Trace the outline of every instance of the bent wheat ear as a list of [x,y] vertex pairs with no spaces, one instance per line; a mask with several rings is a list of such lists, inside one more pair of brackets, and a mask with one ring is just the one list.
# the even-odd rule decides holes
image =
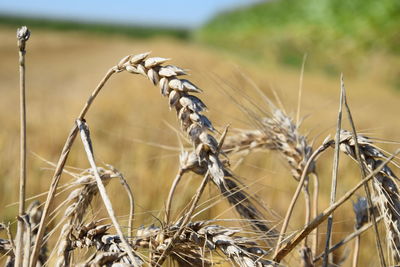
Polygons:
[[[313,149],[308,143],[306,137],[300,134],[298,130],[299,126],[287,115],[281,110],[275,107],[270,100],[266,98],[268,104],[271,110],[271,113],[264,112],[259,116],[254,112],[244,106],[240,108],[254,120],[259,129],[253,130],[237,130],[238,134],[228,137],[224,147],[225,153],[234,153],[244,151],[248,154],[255,149],[262,149],[276,151],[288,162],[292,175],[299,184],[305,197],[305,205],[306,209],[305,216],[305,224],[307,225],[311,219],[311,212],[312,206],[308,188],[309,178],[309,173],[314,175],[316,183],[314,193],[314,205],[312,211],[315,217],[318,212],[318,177],[315,168],[315,161],[312,157],[313,153]],[[282,225],[278,240],[277,251],[287,229],[291,214],[298,197],[297,189],[293,199],[289,207]],[[315,253],[318,241],[318,229],[316,229],[313,238],[313,248]],[[308,253],[306,247],[303,254],[304,261]],[[306,237],[304,241],[304,246],[308,247],[308,241]],[[255,105],[250,100],[251,106]]]
[[[156,57],[147,59],[148,53],[144,53],[139,55],[133,56],[122,65],[120,70],[125,70],[131,73],[144,75],[154,84],[160,86],[161,94],[169,99],[169,105],[171,109],[175,109],[182,129],[186,133],[193,145],[194,153],[181,156],[181,163],[184,162],[187,166],[187,170],[192,170],[198,173],[203,173],[208,170],[212,181],[216,184],[220,191],[236,209],[241,216],[248,219],[256,229],[266,233],[273,232],[269,226],[264,221],[260,212],[248,198],[248,194],[244,192],[242,188],[231,179],[227,182],[226,176],[231,176],[231,172],[224,165],[219,158],[219,153],[217,147],[218,143],[213,134],[215,130],[211,122],[203,113],[207,108],[200,98],[190,93],[198,93],[202,91],[198,86],[185,79],[181,79],[177,76],[187,74],[181,68],[170,65],[162,66],[168,59],[160,58]],[[166,67],[170,71],[165,71]],[[239,198],[242,202],[237,202]],[[238,197],[240,193],[242,197]]]
[[[278,266],[278,264],[264,258],[269,253],[262,248],[257,246],[255,242],[257,238],[239,236],[241,229],[224,227],[219,225],[212,224],[207,221],[199,221],[189,223],[180,235],[179,240],[172,248],[170,255],[176,262],[185,263],[184,266],[190,265],[197,266],[211,266],[216,262],[212,257],[220,258],[218,255],[211,256],[211,253],[216,252],[222,253],[223,258],[238,266]],[[121,241],[118,236],[107,233],[111,225],[99,225],[96,221],[81,227],[79,231],[78,239],[71,244],[75,248],[86,248],[95,247],[100,249],[89,259],[85,266],[89,266],[100,259],[104,260],[105,264],[127,263],[128,259],[121,246]],[[135,237],[131,243],[132,248],[139,248],[149,250],[152,252],[154,258],[157,259],[161,256],[175,234],[180,229],[180,225],[170,225],[165,228],[161,228],[151,225],[152,226],[142,227],[137,230]],[[144,265],[144,261],[138,258],[137,263],[139,266]]]

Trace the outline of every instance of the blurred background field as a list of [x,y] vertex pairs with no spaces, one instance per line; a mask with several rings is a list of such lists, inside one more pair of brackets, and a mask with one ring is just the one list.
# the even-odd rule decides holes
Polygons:
[[[2,129],[0,135],[0,180],[0,221],[14,221],[17,213],[17,205],[9,206],[18,199],[19,124],[17,54],[15,35],[16,27],[26,24],[33,32],[27,48],[28,165],[28,196],[34,196],[47,190],[52,176],[52,168],[38,156],[55,163],[75,119],[88,96],[107,70],[125,55],[151,51],[154,56],[173,58],[172,64],[190,69],[190,80],[204,90],[204,99],[210,110],[209,116],[219,130],[231,122],[231,127],[252,128],[249,120],[229,98],[240,90],[251,96],[267,110],[267,103],[262,103],[254,88],[255,84],[274,101],[274,90],[288,113],[295,119],[302,58],[307,54],[301,103],[302,133],[308,135],[308,141],[318,144],[329,134],[334,134],[340,89],[339,74],[344,73],[348,97],[359,131],[374,137],[395,141],[399,141],[400,65],[399,47],[400,5],[397,1],[325,1],[300,1],[282,0],[260,3],[229,10],[196,27],[184,25],[160,27],[153,21],[148,25],[133,26],[108,23],[81,22],[69,19],[27,18],[3,13],[0,19],[0,118]],[[174,112],[169,111],[167,100],[161,97],[158,90],[142,77],[122,73],[114,76],[96,101],[87,118],[92,134],[97,161],[112,164],[124,174],[134,191],[137,215],[135,225],[158,223],[156,218],[161,217],[169,187],[177,171],[179,151],[179,128]],[[297,185],[282,159],[271,152],[260,152],[249,156],[236,171],[265,204],[277,214],[271,218],[277,225],[285,214],[288,203]],[[339,197],[359,181],[359,171],[350,160],[342,159],[338,191]],[[321,208],[327,207],[329,200],[332,154],[325,155],[318,166],[321,182]],[[185,176],[174,203],[175,215],[181,210],[194,193],[200,181],[199,176]],[[346,212],[338,212],[335,217],[334,240],[339,240],[354,229],[351,202],[345,205]],[[123,225],[127,225],[128,199],[122,192],[118,182],[113,182],[107,188]],[[225,202],[221,201],[198,218],[236,218]],[[76,168],[88,168],[87,160],[78,139],[66,165]],[[361,248],[361,266],[376,266],[379,262],[376,256],[365,248]],[[302,201],[289,228],[295,230],[303,225]],[[93,207],[93,216],[101,218],[106,214],[100,202]],[[381,144],[385,148],[392,152],[398,145]],[[210,186],[206,195],[216,196],[217,192]],[[64,175],[61,182],[71,181],[71,177]],[[367,234],[366,242],[373,242],[373,238]],[[346,253],[342,248],[336,257]],[[294,255],[290,265],[297,261]]]

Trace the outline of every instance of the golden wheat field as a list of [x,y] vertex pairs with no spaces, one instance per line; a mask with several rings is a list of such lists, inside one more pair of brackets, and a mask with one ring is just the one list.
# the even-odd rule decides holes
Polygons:
[[[151,51],[153,56],[172,58],[170,63],[190,71],[188,79],[204,91],[200,96],[209,109],[206,114],[220,134],[230,124],[227,136],[235,133],[234,129],[255,129],[257,125],[249,114],[243,111],[243,106],[249,105],[249,99],[261,110],[269,111],[269,105],[258,93],[258,88],[279,108],[296,121],[300,73],[301,69],[289,69],[268,62],[258,63],[198,44],[166,38],[138,39],[89,35],[82,33],[37,30],[33,32],[27,46],[26,64],[27,106],[27,196],[44,202],[56,164],[66,138],[86,100],[108,69],[118,63],[123,56]],[[99,167],[109,163],[123,173],[133,191],[135,202],[134,228],[154,224],[159,226],[163,219],[169,189],[178,170],[181,147],[191,149],[191,144],[181,132],[175,111],[169,108],[167,98],[161,96],[158,87],[154,87],[145,77],[122,72],[112,76],[85,117],[91,133],[95,157]],[[19,118],[18,55],[14,29],[0,27],[0,119],[1,123],[0,144],[0,221],[12,223],[11,230],[15,233],[19,182]],[[298,183],[293,178],[286,160],[278,152],[260,149],[246,155],[241,154],[230,156],[230,165],[252,196],[265,207],[263,214],[279,231],[288,206]],[[400,94],[380,80],[378,75],[348,77],[343,73],[348,100],[359,133],[378,139],[395,142],[377,142],[378,146],[392,154],[398,147],[400,128],[399,112]],[[315,149],[328,135],[335,136],[340,90],[340,77],[325,76],[314,72],[308,72],[306,63],[299,117],[302,121],[299,131]],[[207,184],[194,220],[223,219],[223,225],[240,225],[238,215],[212,184]],[[172,202],[172,218],[178,218],[204,178],[188,172],[182,179]],[[333,153],[333,148],[322,155],[316,164],[320,183],[319,212],[329,206]],[[360,181],[360,173],[356,163],[341,154],[338,180],[337,199],[342,196]],[[128,227],[129,199],[118,180],[108,183],[107,191],[124,232]],[[355,218],[350,200],[335,212],[332,239],[335,244],[353,231]],[[361,238],[359,266],[379,266],[373,232],[370,228]],[[90,167],[81,140],[77,138],[66,164],[66,170],[77,174]],[[292,234],[304,226],[304,195],[300,195],[287,231]],[[85,218],[92,220],[107,218],[107,213],[98,195],[86,212]],[[335,263],[344,258],[343,266],[351,266],[353,241],[334,252]],[[299,266],[300,255],[296,249],[281,263],[288,266]],[[318,254],[323,251],[326,222],[319,227],[320,242]],[[59,193],[53,207],[63,203],[70,191]],[[66,184],[76,179],[64,172],[60,184]],[[61,227],[48,239],[51,244],[56,243]],[[345,114],[342,128],[351,130]],[[350,199],[354,201],[365,192],[361,189]],[[50,215],[60,219],[64,211],[60,210]],[[47,265],[53,266],[55,260],[51,258]],[[383,234],[384,226],[380,222],[379,229]],[[55,227],[57,218],[49,223]],[[6,238],[7,234],[1,231],[1,238]],[[227,264],[222,260],[216,264]],[[4,263],[6,256],[1,256]]]

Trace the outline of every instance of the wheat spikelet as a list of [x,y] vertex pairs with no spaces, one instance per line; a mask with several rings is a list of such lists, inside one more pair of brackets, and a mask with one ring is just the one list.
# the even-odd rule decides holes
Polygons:
[[[113,265],[117,263],[126,264],[126,266],[131,266],[131,261],[127,254],[124,250],[120,239],[117,235],[111,235],[106,233],[111,227],[111,225],[101,225],[97,222],[93,221],[85,225],[81,226],[77,229],[77,234],[76,239],[71,241],[71,249],[80,249],[92,247],[96,247],[96,252],[92,256],[87,259],[85,263],[80,264],[80,266],[101,266],[105,265],[107,266],[111,264]],[[136,264],[140,267],[143,263],[140,258],[134,258],[137,260]]]
[[[392,170],[386,165],[381,171],[374,176],[373,183],[373,187],[376,194],[376,198],[377,206],[385,224],[386,229],[386,233],[391,259],[397,264],[400,260],[400,207],[399,188],[395,181],[398,179]],[[372,140],[365,136],[358,135],[357,142],[359,146],[360,152],[364,167],[368,169],[370,173],[381,164],[383,159],[389,158],[377,147],[373,144]],[[355,143],[351,133],[346,130],[342,130],[340,140],[340,149],[346,154],[355,159]]]

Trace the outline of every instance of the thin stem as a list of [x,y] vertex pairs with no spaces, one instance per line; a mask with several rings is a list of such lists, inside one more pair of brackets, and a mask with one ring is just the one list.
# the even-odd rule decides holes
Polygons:
[[354,188],[349,191],[345,193],[345,195],[332,205],[327,208],[306,226],[295,236],[281,248],[278,252],[274,257],[274,261],[279,262],[297,246],[310,232],[327,219],[330,214],[331,214],[353,195],[357,190],[371,179],[384,168],[384,166],[388,164],[395,157],[400,153],[400,149],[393,154],[389,157],[383,162],[372,172],[364,179],[357,184]]
[[[311,219],[311,201],[308,186],[309,181],[309,177],[308,176],[303,187],[303,192],[305,203],[305,210],[306,208],[305,217],[305,225],[308,225]],[[308,248],[308,238],[307,236],[304,240],[304,247]]]
[[357,235],[355,240],[354,243],[353,256],[352,263],[352,267],[356,267],[358,266],[359,252],[360,247],[361,237],[360,235]]
[[134,198],[133,193],[128,183],[121,172],[119,172],[116,168],[111,165],[107,164],[107,166],[111,169],[117,174],[119,178],[121,183],[125,189],[127,193],[129,199],[130,205],[129,213],[128,226],[128,236],[133,236],[133,230],[134,210]]
[[[316,218],[318,214],[318,206],[319,186],[319,182],[318,175],[315,173],[313,173],[314,181],[313,200],[312,218]],[[316,227],[313,232],[312,237],[312,255],[316,255],[318,248],[318,227]]]
[[193,199],[192,203],[189,209],[184,216],[183,219],[180,224],[180,227],[174,235],[164,251],[161,255],[157,262],[156,261],[155,266],[161,266],[167,257],[174,245],[178,238],[185,228],[185,227],[192,217],[193,214],[195,209],[196,208],[202,194],[209,180],[210,175],[208,170]]
[[[173,247],[174,244],[180,235],[183,231],[187,224],[191,219],[195,209],[196,208],[202,194],[209,180],[210,176],[210,171],[208,170],[204,177],[204,178],[194,197],[192,204],[180,223],[180,227],[176,233],[174,235],[164,251],[161,255],[157,262],[154,264],[157,266],[161,266],[170,252]],[[225,128],[225,129],[220,138],[218,141],[218,146],[216,152],[217,156],[221,149],[226,136],[228,131],[229,125]]]
[[[343,78],[342,74],[341,86],[342,84],[342,89],[344,93],[344,103],[352,130],[352,136],[355,143],[355,150],[356,158],[359,164],[361,175],[362,180],[366,175],[366,170],[364,166],[364,163],[361,158],[360,150],[358,142],[358,138],[354,121],[352,116],[351,111],[347,102]],[[386,266],[382,245],[376,220],[376,216],[374,212],[370,212],[374,228],[376,249],[377,248],[381,266]],[[372,201],[370,189],[367,183],[366,185],[365,183],[364,188],[366,194],[369,208],[374,206]]]
[[293,210],[305,181],[307,174],[309,168],[314,159],[324,151],[331,145],[331,142],[327,142],[322,145],[316,150],[314,152],[310,157],[305,166],[300,179],[297,187],[287,211],[283,223],[278,239],[277,245],[275,251],[275,255],[278,253],[281,243],[283,239],[289,223]]
[[[30,32],[25,25],[17,30],[17,37],[19,52],[19,68],[20,106],[20,166],[19,189],[19,217],[21,218],[25,215],[26,187],[26,102],[25,93],[26,89],[25,78],[25,61],[26,49],[25,51],[26,43],[30,36]],[[17,239],[16,245],[15,266],[20,267],[23,263],[23,239],[25,226],[23,220],[18,220]]]
[[[343,88],[341,89],[339,109],[338,113],[336,133],[335,142],[335,146],[333,162],[332,179],[331,187],[330,204],[331,206],[335,202],[336,198],[337,180],[338,176],[339,158],[339,152],[340,138],[342,118],[343,97],[344,93]],[[331,237],[333,225],[333,214],[331,214],[328,219],[327,224],[326,240],[325,247],[325,254],[322,267],[327,267],[329,262],[329,255],[328,251],[331,244]]]
[[[44,232],[45,227],[48,216],[49,210],[55,196],[57,187],[67,159],[72,146],[74,142],[78,132],[78,128],[75,122],[65,143],[56,167],[47,196],[41,219],[38,228],[38,232],[35,240],[34,245],[32,252],[32,257],[30,263],[30,267],[35,267],[37,262]],[[118,72],[117,66],[110,68],[106,74],[97,86],[85,104],[78,118],[83,119],[86,114],[91,106],[94,100],[106,83],[110,78],[113,74]]]
[[108,196],[107,192],[100,176],[96,165],[94,156],[93,151],[92,143],[90,139],[90,134],[89,129],[86,123],[78,118],[77,125],[80,131],[81,139],[84,146],[87,156],[89,162],[94,174],[99,191],[107,211],[123,245],[126,253],[127,253],[132,263],[135,267],[138,266],[135,257],[129,244],[124,236],[121,228],[117,220],[113,209],[112,204]]
[[172,203],[172,199],[175,192],[176,188],[182,177],[184,173],[184,172],[181,167],[179,170],[176,176],[170,189],[166,204],[165,218],[164,219],[166,225],[168,225],[170,220],[171,207]]

